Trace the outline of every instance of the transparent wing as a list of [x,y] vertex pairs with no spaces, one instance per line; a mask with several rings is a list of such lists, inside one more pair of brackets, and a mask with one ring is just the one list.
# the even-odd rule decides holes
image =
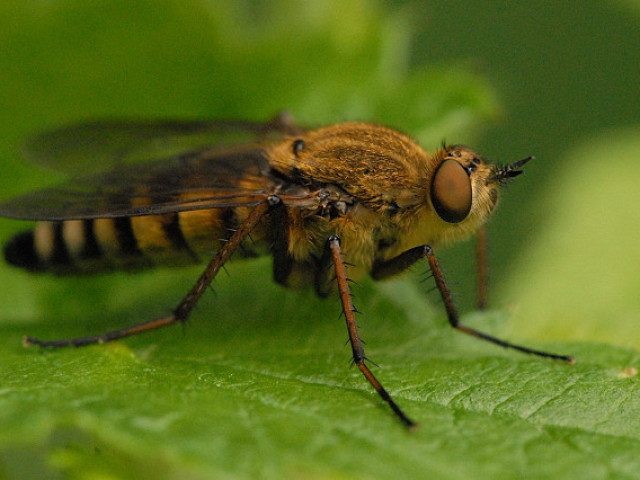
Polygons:
[[[114,217],[160,214],[189,210],[254,205],[280,189],[284,181],[275,177],[270,173],[268,161],[262,149],[236,146],[228,148],[212,148],[194,151],[157,162],[120,167],[103,173],[81,177],[60,186],[34,192],[0,203],[0,216],[19,219],[57,221],[61,220]],[[318,201],[308,190],[296,187],[294,193],[284,192],[284,201],[291,205],[305,205],[314,204]]]
[[202,148],[213,145],[233,145],[255,141],[262,142],[286,134],[294,134],[304,130],[294,126],[292,118],[284,112],[268,122],[206,120],[201,121],[163,120],[142,121],[130,120],[105,120],[73,125],[41,133],[27,142],[23,149],[24,156],[33,163],[73,174],[84,173],[97,173],[108,168],[145,162],[177,155],[181,152]]

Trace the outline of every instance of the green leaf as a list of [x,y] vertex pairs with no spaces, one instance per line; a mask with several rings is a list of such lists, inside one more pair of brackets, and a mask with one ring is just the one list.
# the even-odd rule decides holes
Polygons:
[[[358,306],[365,312],[359,319],[370,357],[381,366],[373,370],[419,427],[408,433],[354,368],[349,368],[349,351],[337,301],[323,301],[304,293],[290,292],[263,281],[269,274],[269,261],[234,262],[230,277],[216,282],[216,299],[208,298],[185,329],[173,328],[121,342],[78,350],[42,351],[17,347],[25,326],[4,326],[3,345],[0,448],[7,477],[20,478],[28,466],[36,477],[55,470],[77,479],[105,475],[130,478],[208,478],[214,476],[289,478],[311,475],[352,478],[430,477],[445,478],[499,478],[506,470],[510,479],[526,474],[539,478],[562,478],[564,471],[585,478],[632,475],[640,465],[637,458],[640,398],[634,371],[622,367],[639,364],[638,354],[595,345],[554,344],[552,348],[577,355],[578,365],[570,366],[508,352],[451,331],[422,294],[419,284],[409,279],[389,282],[376,289],[368,281],[356,289]],[[101,317],[91,326],[63,319],[29,325],[27,332],[47,336],[76,334],[107,327],[103,313],[86,311],[93,317]],[[131,315],[144,316],[157,300],[145,297]],[[488,314],[467,319],[476,324],[502,321],[499,315]]]
[[[545,215],[539,231],[529,236],[527,247],[512,267],[512,280],[500,295],[504,302],[514,302],[515,314],[511,326],[513,331],[530,338],[568,338],[612,343],[628,347],[640,346],[640,277],[637,272],[640,261],[640,243],[636,234],[640,221],[640,190],[637,185],[640,174],[640,132],[637,127],[611,131],[583,142],[562,156],[562,167],[541,193],[538,207]],[[521,288],[525,284],[532,288]]]

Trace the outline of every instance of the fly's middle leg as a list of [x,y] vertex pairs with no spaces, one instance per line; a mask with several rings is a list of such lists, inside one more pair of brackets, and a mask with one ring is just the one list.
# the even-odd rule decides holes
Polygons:
[[396,403],[373,374],[365,362],[366,358],[362,341],[360,338],[355,317],[355,309],[353,305],[345,264],[342,256],[339,237],[333,234],[328,241],[328,245],[334,265],[338,290],[347,326],[353,357],[354,363],[377,392],[380,396],[390,407],[399,419],[408,427],[412,427],[416,425],[414,421],[410,419]]

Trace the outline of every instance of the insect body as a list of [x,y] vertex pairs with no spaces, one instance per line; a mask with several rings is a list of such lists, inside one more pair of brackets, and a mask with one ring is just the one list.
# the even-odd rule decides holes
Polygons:
[[[280,136],[238,146],[206,146],[156,162],[124,166],[55,188],[31,194],[0,204],[0,215],[41,221],[34,230],[14,237],[5,247],[6,261],[30,270],[63,273],[83,273],[115,268],[142,268],[157,264],[180,264],[196,262],[217,251],[198,281],[170,315],[94,337],[44,342],[27,336],[26,342],[46,346],[82,345],[111,340],[185,320],[221,267],[234,254],[252,255],[265,252],[272,254],[274,280],[287,286],[311,286],[321,297],[337,291],[344,311],[355,364],[402,421],[410,427],[414,423],[398,407],[367,366],[363,347],[358,332],[346,274],[351,278],[367,274],[380,280],[401,272],[420,259],[427,259],[444,302],[451,325],[464,332],[524,352],[570,361],[570,357],[551,354],[513,345],[459,324],[457,312],[432,248],[466,238],[478,230],[495,209],[501,184],[520,173],[528,158],[504,167],[493,166],[466,146],[445,146],[430,156],[405,135],[382,126],[363,123],[346,123],[308,131],[300,130],[275,120],[269,124],[213,124],[212,128],[254,131]],[[84,127],[74,127],[39,138],[44,146],[78,134]],[[99,138],[115,128],[111,124],[94,124],[92,131]],[[117,127],[136,132],[142,124]]]

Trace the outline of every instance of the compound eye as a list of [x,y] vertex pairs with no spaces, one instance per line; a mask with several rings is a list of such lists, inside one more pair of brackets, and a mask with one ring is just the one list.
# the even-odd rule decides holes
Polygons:
[[472,195],[471,182],[468,174],[461,164],[454,160],[444,160],[435,172],[431,187],[431,200],[436,212],[441,219],[449,223],[458,223],[464,220],[468,215],[470,211],[472,202]]

